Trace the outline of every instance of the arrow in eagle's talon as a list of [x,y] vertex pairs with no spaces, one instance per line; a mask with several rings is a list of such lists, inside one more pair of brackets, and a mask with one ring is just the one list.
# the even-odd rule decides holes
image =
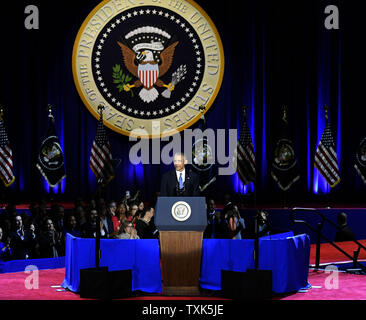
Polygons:
[[171,91],[173,91],[175,89],[175,85],[172,85],[170,82],[169,85],[162,85]]

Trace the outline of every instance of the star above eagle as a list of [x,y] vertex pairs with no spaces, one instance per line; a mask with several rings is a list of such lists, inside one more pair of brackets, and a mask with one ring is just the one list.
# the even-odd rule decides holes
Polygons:
[[[135,77],[138,78],[133,84],[127,84],[123,87],[125,91],[129,91],[133,88],[142,88],[139,94],[140,97],[144,102],[149,103],[154,101],[158,98],[159,94],[155,87],[164,87],[172,91],[176,88],[172,83],[166,84],[159,78],[165,75],[170,68],[173,62],[175,50],[180,41],[176,41],[161,51],[159,55],[156,55],[156,51],[153,48],[154,43],[148,44],[147,48],[142,46],[132,49],[127,45],[119,41],[117,42],[121,49],[124,63],[129,72]],[[160,42],[155,44],[162,46]]]

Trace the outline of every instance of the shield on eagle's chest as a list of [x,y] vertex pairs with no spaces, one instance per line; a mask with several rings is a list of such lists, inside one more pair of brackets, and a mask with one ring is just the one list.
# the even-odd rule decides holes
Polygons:
[[138,68],[138,75],[140,80],[145,87],[149,89],[154,85],[157,80],[159,76],[159,68],[158,64],[151,64],[147,63],[149,64],[140,64]]

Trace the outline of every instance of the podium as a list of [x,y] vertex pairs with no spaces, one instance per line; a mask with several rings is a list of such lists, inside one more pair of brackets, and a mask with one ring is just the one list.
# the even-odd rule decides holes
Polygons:
[[206,206],[205,198],[201,197],[160,197],[157,202],[155,212],[155,222],[160,234],[160,249],[162,264],[163,292],[167,295],[181,295],[190,296],[199,295],[199,284],[201,265],[203,233],[207,225]]

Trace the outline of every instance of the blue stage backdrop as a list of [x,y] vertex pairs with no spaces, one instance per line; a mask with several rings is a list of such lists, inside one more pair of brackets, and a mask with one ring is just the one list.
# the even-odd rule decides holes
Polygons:
[[[363,13],[348,2],[332,1],[340,10],[340,30],[327,30],[324,25],[326,15],[324,11],[329,1],[303,0],[290,3],[279,1],[242,1],[196,0],[215,22],[223,42],[226,62],[223,84],[215,102],[206,116],[208,128],[219,129],[241,128],[243,118],[241,106],[249,105],[248,120],[255,148],[258,174],[256,188],[252,185],[244,188],[236,175],[219,177],[216,183],[209,188],[207,192],[218,196],[230,192],[242,195],[245,202],[281,204],[285,202],[362,202],[366,188],[353,168],[355,153],[361,139],[366,133],[362,112],[364,97],[364,81],[358,81],[365,76],[365,50],[355,38],[360,31],[356,21],[362,21]],[[13,151],[16,182],[8,189],[1,187],[2,199],[35,200],[50,193],[54,200],[70,200],[79,195],[86,197],[96,192],[96,180],[89,167],[90,149],[95,136],[97,121],[85,108],[74,86],[71,63],[72,49],[78,30],[90,11],[98,4],[99,0],[60,1],[36,0],[31,3],[40,9],[40,30],[25,30],[24,25],[24,9],[28,1],[11,2],[7,6],[7,12],[1,20],[2,39],[1,62],[2,69],[0,103],[5,106],[5,120]],[[169,167],[162,165],[131,165],[128,157],[131,144],[127,138],[107,129],[114,157],[122,160],[115,179],[107,189],[107,197],[117,199],[127,190],[141,189],[144,199],[151,200],[159,189],[160,177]],[[301,171],[301,179],[284,196],[269,174],[273,148],[280,129],[280,114],[283,103],[289,107],[289,119]],[[54,113],[59,138],[64,151],[67,178],[51,191],[35,167],[37,154],[47,127],[47,103],[57,106]],[[341,182],[329,195],[323,179],[313,165],[314,155],[324,127],[323,108],[324,103],[330,106],[330,115],[340,168]]]

